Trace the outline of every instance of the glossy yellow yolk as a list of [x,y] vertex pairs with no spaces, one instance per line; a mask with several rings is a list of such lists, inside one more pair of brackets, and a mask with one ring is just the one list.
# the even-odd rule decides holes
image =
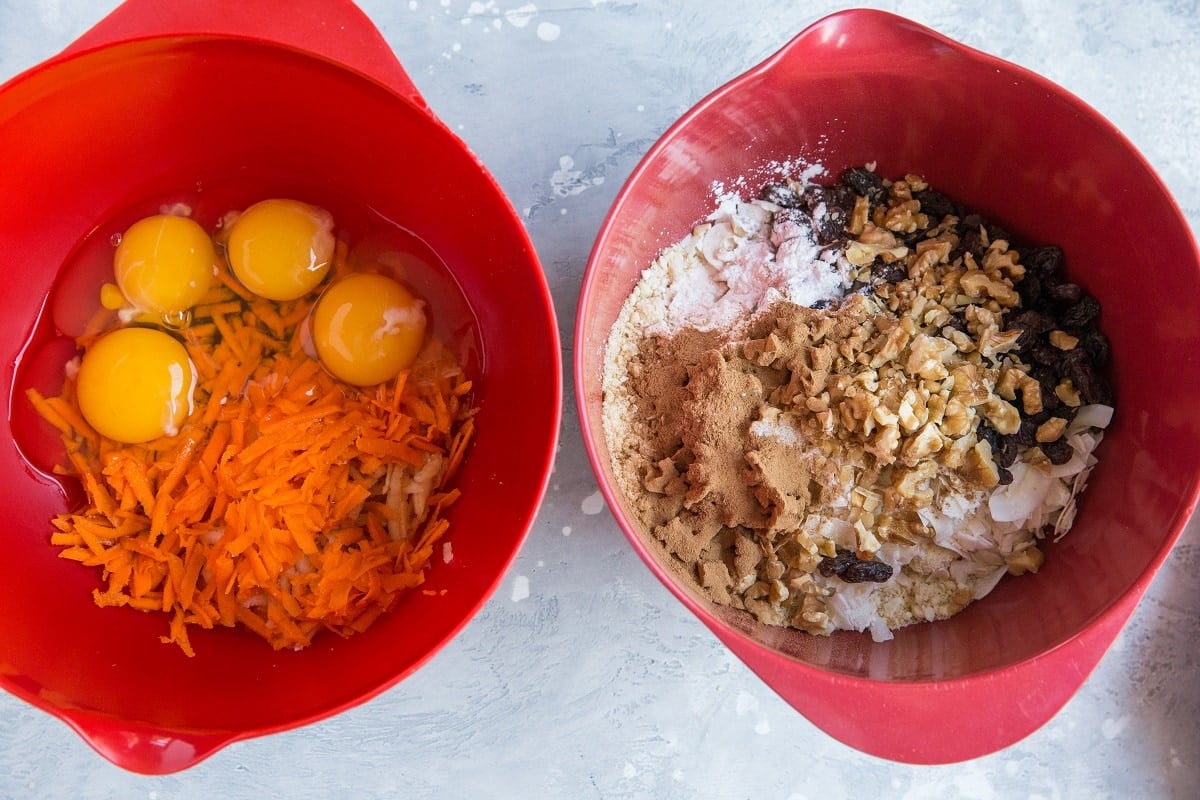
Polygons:
[[190,308],[200,301],[212,284],[217,257],[210,237],[198,223],[186,216],[156,215],[135,222],[122,236],[114,257],[114,274],[118,286],[130,304],[140,310],[160,314],[178,313]]
[[352,385],[369,386],[389,380],[412,364],[421,348],[426,326],[423,304],[398,282],[382,275],[360,273],[347,276],[327,288],[316,304],[311,321],[312,338],[319,359],[334,376]]
[[276,301],[294,300],[313,290],[325,276],[333,257],[335,245],[332,214],[322,208],[298,201],[285,199],[268,199],[250,206],[232,223],[227,244],[227,255],[231,269],[245,287],[259,296]]
[[141,443],[165,435],[174,435],[192,410],[196,372],[183,345],[163,331],[145,328],[122,328],[106,334],[91,345],[82,358],[77,377],[77,395],[80,409],[88,423],[104,436],[125,443]]

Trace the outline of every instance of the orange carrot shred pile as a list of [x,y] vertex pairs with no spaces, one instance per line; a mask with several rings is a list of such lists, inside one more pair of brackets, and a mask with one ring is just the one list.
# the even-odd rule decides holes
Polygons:
[[[169,613],[169,634],[161,637],[194,656],[188,627],[245,626],[277,648],[305,648],[323,628],[344,636],[365,630],[407,590],[421,585],[436,542],[448,530],[444,512],[459,497],[451,482],[474,430],[470,382],[449,351],[431,336],[415,364],[389,383],[360,390],[337,381],[303,350],[300,330],[312,301],[276,303],[251,296],[224,270],[220,282],[194,310],[193,324],[181,334],[199,374],[195,410],[177,434],[138,445],[121,444],[96,434],[79,413],[71,374],[56,398],[28,392],[35,409],[60,432],[68,462],[61,471],[79,478],[87,495],[86,507],[54,518],[51,540],[61,556],[102,570],[104,588],[93,591],[96,604]],[[99,331],[80,338],[85,348]]]

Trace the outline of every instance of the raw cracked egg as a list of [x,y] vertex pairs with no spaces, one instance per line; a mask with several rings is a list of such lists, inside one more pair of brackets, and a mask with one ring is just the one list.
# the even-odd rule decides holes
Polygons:
[[114,257],[114,275],[118,286],[125,299],[138,310],[161,315],[177,314],[190,308],[200,301],[212,284],[217,257],[210,237],[203,227],[188,217],[161,214],[144,218],[133,224],[122,236]]
[[396,281],[380,274],[356,273],[344,277],[326,289],[315,306],[311,320],[312,341],[320,361],[335,376],[351,385],[368,386],[390,380],[414,361],[422,346],[426,325],[423,303]]
[[259,296],[278,301],[295,300],[313,290],[325,276],[333,259],[335,244],[333,217],[327,210],[301,201],[286,199],[267,199],[250,206],[234,220],[230,228],[226,248],[230,268],[245,287]]
[[76,380],[77,397],[80,410],[89,424],[103,436],[125,443],[146,442],[164,435],[174,435],[192,411],[196,372],[183,345],[167,333],[157,330],[137,327],[116,329],[96,340],[83,355]]

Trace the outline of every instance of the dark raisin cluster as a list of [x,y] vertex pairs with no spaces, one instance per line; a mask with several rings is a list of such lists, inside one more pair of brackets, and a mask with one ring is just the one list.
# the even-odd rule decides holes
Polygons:
[[826,577],[836,576],[847,583],[874,582],[880,583],[888,581],[893,573],[893,568],[885,562],[859,559],[855,553],[849,550],[838,548],[834,557],[823,557],[818,566],[819,572]]
[[[1063,464],[1070,460],[1074,452],[1065,438],[1043,444],[1035,441],[1036,429],[1052,417],[1061,417],[1070,422],[1077,409],[1062,402],[1054,390],[1065,378],[1071,381],[1082,404],[1100,403],[1110,405],[1113,401],[1111,388],[1102,371],[1109,359],[1109,342],[1097,326],[1101,304],[1062,274],[1063,253],[1057,246],[1045,246],[1023,251],[1021,261],[1026,270],[1025,277],[1016,286],[1022,300],[1021,307],[1007,314],[1006,327],[1023,331],[1017,341],[1016,352],[1031,367],[1030,374],[1040,385],[1043,410],[1030,416],[1022,412],[1021,427],[1017,433],[1003,437],[982,422],[978,434],[989,441],[1004,483],[1012,480],[1007,469],[1024,449],[1038,445],[1052,464]],[[1050,343],[1049,334],[1059,329],[1078,339],[1077,347],[1064,351]]]

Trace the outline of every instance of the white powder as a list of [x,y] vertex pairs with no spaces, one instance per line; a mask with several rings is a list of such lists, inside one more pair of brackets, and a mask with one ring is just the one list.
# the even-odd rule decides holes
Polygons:
[[810,225],[796,221],[773,225],[772,216],[777,207],[764,200],[742,200],[733,194],[720,195],[716,210],[680,242],[664,251],[642,278],[661,289],[656,318],[647,327],[647,333],[671,335],[688,326],[700,330],[737,330],[753,317],[780,300],[806,306],[843,297],[849,284],[850,264],[838,249],[817,245]]

